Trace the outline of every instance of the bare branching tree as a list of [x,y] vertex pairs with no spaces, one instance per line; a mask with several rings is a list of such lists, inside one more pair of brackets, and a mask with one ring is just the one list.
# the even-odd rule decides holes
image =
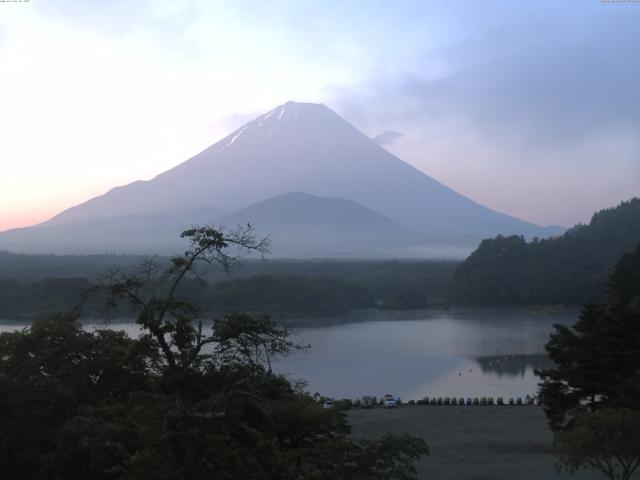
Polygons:
[[272,361],[274,357],[283,356],[309,347],[290,341],[288,331],[274,328],[273,322],[266,317],[255,317],[244,314],[233,314],[215,323],[213,338],[216,343],[216,347],[213,356],[221,363],[227,365],[239,364],[253,366],[262,365],[266,367],[268,373],[272,372]]
[[136,313],[137,322],[161,350],[168,370],[186,370],[199,360],[203,347],[216,341],[213,331],[209,334],[204,333],[202,320],[198,307],[180,295],[180,286],[189,276],[201,280],[198,267],[202,264],[218,264],[227,273],[243,254],[257,253],[263,258],[269,252],[270,237],[257,238],[251,224],[230,230],[217,229],[211,226],[196,227],[182,232],[181,238],[190,239],[190,245],[183,255],[173,257],[168,268],[164,268],[154,259],[146,259],[132,272],[113,271],[103,285],[109,296],[109,305],[114,306],[121,301],[127,301]]

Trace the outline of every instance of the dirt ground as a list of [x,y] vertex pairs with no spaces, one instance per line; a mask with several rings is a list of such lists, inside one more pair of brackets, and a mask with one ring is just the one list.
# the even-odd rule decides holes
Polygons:
[[603,479],[602,473],[587,471],[573,475],[566,473],[559,474],[554,467],[558,456],[552,445],[552,435],[547,426],[542,408],[526,406],[483,406],[471,407],[404,405],[394,409],[377,408],[369,410],[355,409],[347,413],[353,436],[367,438],[377,437],[387,432],[420,436],[429,444],[430,454],[418,463],[419,479],[494,480]]

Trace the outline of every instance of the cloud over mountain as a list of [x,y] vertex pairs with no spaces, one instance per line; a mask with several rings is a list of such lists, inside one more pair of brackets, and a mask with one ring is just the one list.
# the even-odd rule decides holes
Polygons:
[[403,133],[390,130],[386,130],[374,136],[373,139],[375,142],[381,145],[386,145],[394,143],[395,141],[403,136]]

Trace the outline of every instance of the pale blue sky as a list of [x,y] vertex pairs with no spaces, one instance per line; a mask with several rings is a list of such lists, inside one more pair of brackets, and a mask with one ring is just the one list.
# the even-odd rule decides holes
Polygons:
[[640,193],[640,3],[617,3],[586,0],[519,2],[489,1],[417,2],[239,1],[101,1],[33,0],[28,3],[0,3],[0,229],[33,223],[119,184],[150,178],[195,154],[247,120],[288,100],[324,102],[371,137],[386,131],[397,132],[385,146],[405,160],[462,193],[490,207],[541,224],[570,224],[588,220],[592,212]]

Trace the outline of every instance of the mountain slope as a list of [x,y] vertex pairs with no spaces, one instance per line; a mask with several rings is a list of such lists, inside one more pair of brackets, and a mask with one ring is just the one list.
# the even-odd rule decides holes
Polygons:
[[456,301],[463,303],[502,304],[583,304],[597,300],[604,290],[609,273],[623,253],[635,250],[640,243],[640,198],[635,198],[614,208],[603,210],[593,215],[589,225],[578,225],[560,237],[528,243],[519,237],[500,237],[484,241],[456,270],[453,284]]
[[[468,248],[482,238],[500,233],[545,236],[555,232],[488,209],[459,194],[397,158],[364,135],[324,105],[289,102],[255,119],[192,158],[148,181],[139,181],[113,189],[105,194],[62,212],[40,226],[57,226],[62,240],[65,225],[75,224],[68,237],[83,222],[109,221],[130,216],[160,218],[172,216],[204,206],[231,212],[287,192],[301,191],[313,195],[351,200],[414,232],[419,232],[438,242]],[[21,231],[21,237],[37,248],[36,230]],[[12,248],[6,242],[7,234],[0,234],[0,248]],[[29,232],[33,232],[34,239],[28,240]],[[51,251],[44,243],[42,251]]]
[[37,226],[10,230],[0,233],[0,248],[20,253],[89,254],[115,253],[138,254],[150,254],[154,253],[167,254],[174,253],[186,244],[178,238],[180,233],[194,225],[214,222],[221,214],[220,210],[209,208],[198,209],[170,214],[146,214],[106,217],[60,224],[48,222]]
[[256,226],[258,236],[270,235],[272,240],[272,252],[273,256],[302,257],[360,257],[407,256],[411,251],[403,253],[403,249],[424,244],[424,236],[417,234],[366,208],[350,200],[312,196],[301,192],[295,192],[278,196],[245,208],[217,220],[217,224],[232,227],[236,225],[250,223]]
[[534,225],[490,210],[460,195],[394,156],[357,130],[324,105],[289,102],[255,119],[189,160],[147,182],[137,182],[118,188],[62,213],[50,221],[57,224],[106,216],[183,210],[195,205],[211,205],[228,212],[290,191],[302,191],[315,195],[351,199],[410,228],[431,233],[435,232],[480,235],[504,233],[540,234],[542,229]]

